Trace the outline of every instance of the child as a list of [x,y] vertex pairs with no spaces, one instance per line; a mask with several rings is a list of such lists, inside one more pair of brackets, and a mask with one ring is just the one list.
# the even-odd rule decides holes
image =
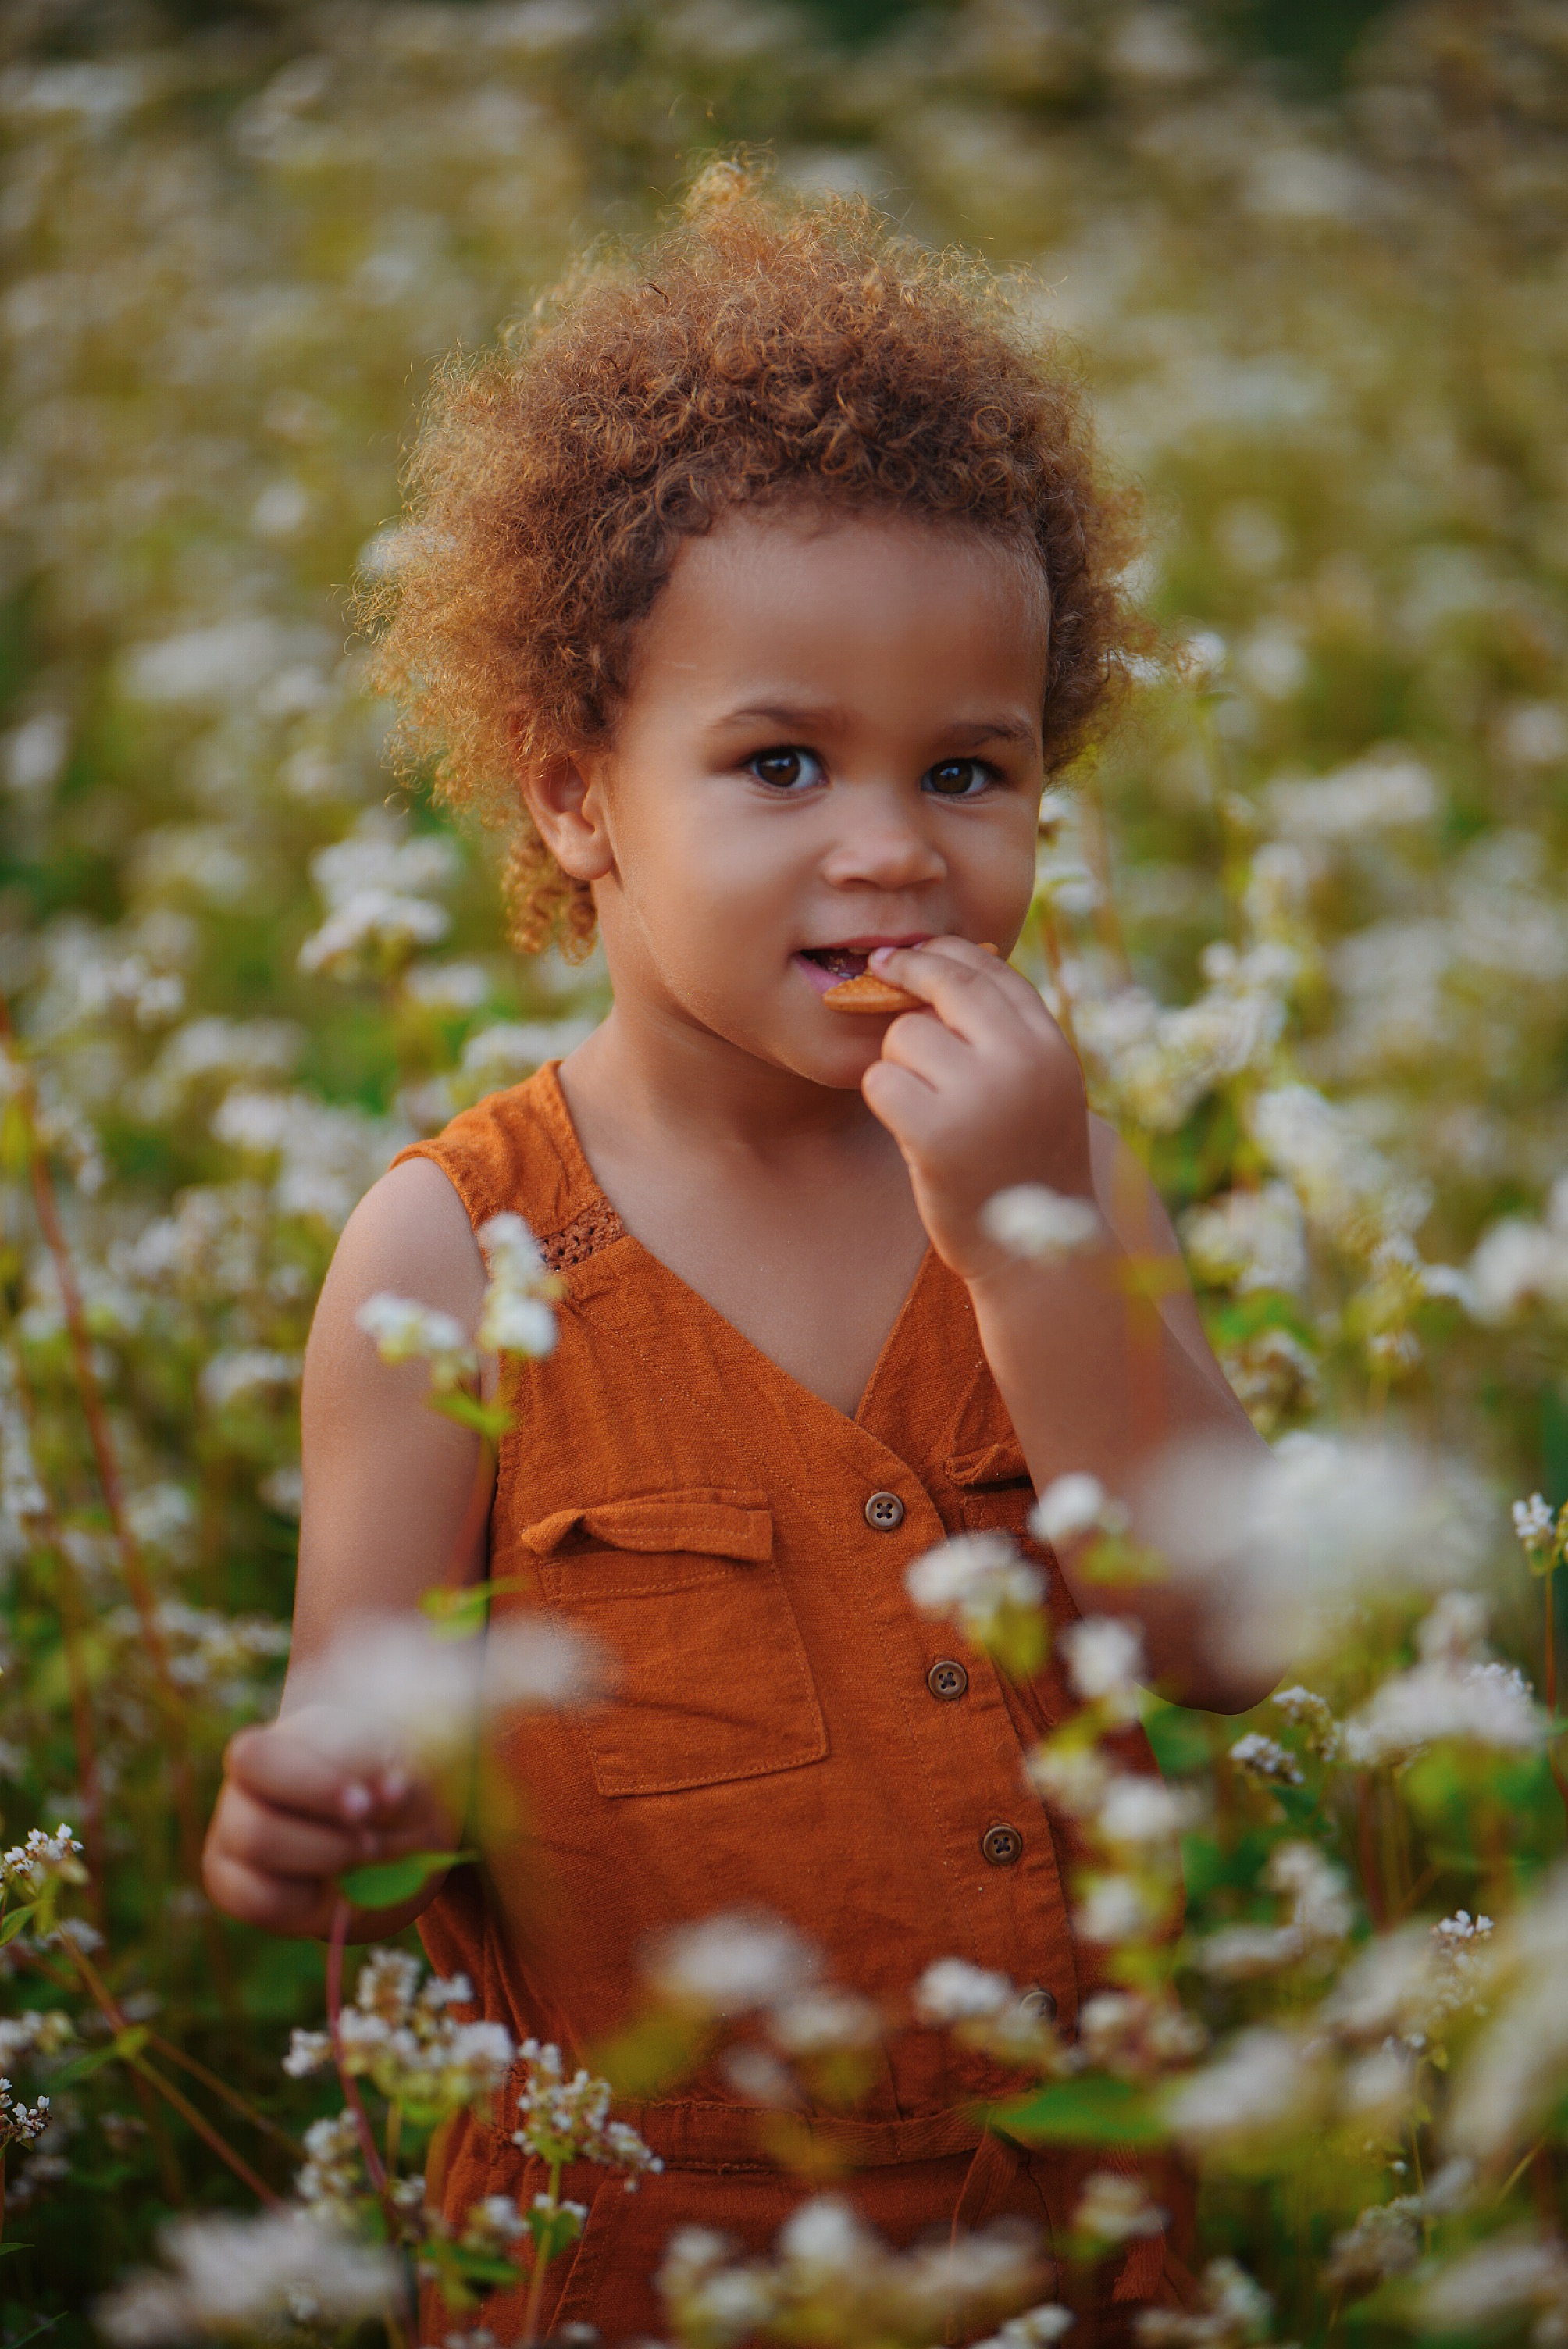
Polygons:
[[[1256,1442],[1204,1341],[1166,1221],[1130,1154],[1088,1114],[1078,1061],[1033,987],[1006,962],[1030,905],[1042,783],[1084,740],[1127,637],[1114,579],[1128,550],[1073,394],[953,267],[907,250],[856,204],[781,209],[721,166],[637,267],[594,274],[531,341],[438,387],[413,468],[420,503],[392,592],[382,675],[445,750],[449,797],[503,803],[518,831],[510,875],[521,944],[603,942],[615,1008],[588,1042],[403,1155],[351,1218],[324,1290],[307,1361],[296,1663],[315,1656],[355,1612],[407,1609],[441,1575],[468,1514],[478,1440],[424,1408],[420,1372],[383,1367],[356,1312],[387,1288],[477,1323],[485,1275],[475,1230],[500,1209],[525,1216],[564,1283],[558,1351],[519,1370],[486,1532],[468,1562],[597,1633],[621,1662],[614,1706],[509,1730],[501,1750],[530,1806],[531,1835],[364,1932],[419,1921],[433,1962],[470,1977],[484,2013],[583,2058],[636,2008],[639,1953],[658,1929],[737,1907],[772,1911],[822,1946],[835,1980],[895,2010],[928,1962],[954,1954],[1032,1986],[1068,2033],[1094,1967],[1069,1933],[1057,1828],[1021,1775],[1021,1756],[1069,1700],[1051,1671],[1016,1684],[912,1606],[904,1569],[949,1534],[1025,1527],[1034,1492],[1071,1470],[1127,1494],[1157,1439]],[[287,1700],[279,1723],[235,1740],[207,1855],[213,1899],[273,1931],[324,1934],[342,1870],[451,1835],[421,1785],[354,1775]],[[593,2209],[546,2315],[595,2323],[609,2342],[659,2327],[648,2278],[673,2228],[696,2220],[764,2246],[795,2199],[758,2152],[758,2116],[717,2072],[630,2113],[666,2167],[631,2198],[601,2171],[567,2182]],[[1078,2166],[978,2144],[972,2106],[1005,2077],[928,2032],[893,2039],[852,2127],[855,2200],[894,2240],[1008,2212],[1065,2227]],[[1220,1583],[1078,1588],[1071,1549],[1050,1563],[1053,1611],[1140,1615],[1152,1682],[1185,1702],[1238,1710],[1262,1696],[1222,1661]],[[1099,1204],[1099,1247],[1040,1267],[1006,1256],[982,1226],[987,1199],[1023,1183]],[[502,2127],[465,2125],[445,2159],[447,2209],[535,2189]],[[869,966],[926,1007],[901,1017],[842,1014],[827,990]],[[1155,1257],[1153,1357],[1130,1348],[1126,1274]],[[1114,2282],[1120,2302],[1161,2296],[1160,2241],[1134,2244]],[[514,2297],[484,2320],[515,2338]]]

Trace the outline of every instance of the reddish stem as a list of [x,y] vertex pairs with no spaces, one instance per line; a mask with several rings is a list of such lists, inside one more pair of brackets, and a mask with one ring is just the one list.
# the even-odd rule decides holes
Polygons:
[[1359,1866],[1368,1909],[1375,1930],[1383,1930],[1387,1919],[1377,1847],[1376,1782],[1370,1773],[1363,1772],[1357,1781],[1357,1845]]
[[1064,956],[1054,912],[1047,897],[1038,899],[1040,932],[1047,963],[1055,985],[1058,1006],[1057,1014],[1057,1023],[1075,1055],[1080,1059],[1072,1014],[1071,999],[1063,976]]
[[[171,1676],[154,1591],[127,1515],[124,1486],[93,1361],[91,1341],[72,1254],[60,1220],[51,1172],[38,1132],[34,1094],[30,1086],[25,1094],[30,1180],[39,1226],[56,1271],[83,1415],[124,1578],[136,1612],[170,1735],[170,1771],[185,1871],[193,1882],[200,1879],[201,1843],[185,1746],[185,1706]],[[0,1043],[14,1044],[15,1032],[6,1004],[0,997]]]
[[[1542,1578],[1544,1607],[1544,1695],[1550,1721],[1554,1724],[1557,1712],[1557,1665],[1555,1635],[1554,1576],[1556,1560],[1554,1556]],[[1564,1813],[1568,1817],[1568,1782],[1557,1752],[1554,1728],[1549,1731],[1548,1757],[1553,1776]]]
[[182,2094],[138,2055],[127,2059],[132,2072],[145,2080],[174,2109],[253,2193],[269,2209],[283,2209],[283,2199],[269,2187]]

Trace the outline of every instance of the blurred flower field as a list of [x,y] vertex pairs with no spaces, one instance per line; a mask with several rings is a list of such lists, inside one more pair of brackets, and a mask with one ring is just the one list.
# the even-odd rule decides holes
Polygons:
[[[360,1976],[364,2075],[407,2122],[402,2173],[377,2185],[326,2060],[282,2062],[323,2012],[323,1951],[245,1935],[206,1908],[194,1864],[225,1737],[270,1705],[285,1651],[298,1505],[297,1378],[315,1293],[344,1218],[399,1144],[580,1040],[604,1008],[595,966],[522,965],[502,945],[494,855],[387,771],[346,594],[396,558],[398,460],[434,363],[523,316],[586,241],[645,226],[702,152],[757,141],[799,186],[865,189],[930,242],[963,241],[1013,271],[1024,316],[1078,353],[1114,459],[1149,500],[1138,593],[1162,629],[1107,747],[1049,802],[1026,961],[1073,1028],[1100,1105],[1144,1149],[1180,1224],[1217,1348],[1282,1469],[1238,1521],[1293,1630],[1301,1683],[1240,1724],[1153,1709],[1169,1799],[1131,1801],[1097,1743],[1120,1716],[1131,1659],[1081,1643],[1082,1730],[1032,1766],[1099,1855],[1079,1897],[1127,1987],[1069,2052],[988,1977],[921,1984],[913,2010],[1016,2064],[1019,2131],[1109,2148],[1078,2220],[1078,2272],[1149,2222],[1113,2151],[1174,2138],[1202,2168],[1203,2299],[1151,2341],[1567,2339],[1568,1919],[1553,1607],[1568,1495],[1568,18],[1565,0],[1421,0],[1375,17],[1338,91],[1294,85],[1198,16],[1107,0],[967,0],[839,48],[820,17],[755,0],[343,0],[176,26],[144,7],[77,19],[39,1],[0,26],[5,393],[0,449],[1,1561],[1,2128],[6,2187],[0,2339],[87,2340],[98,2298],[152,2263],[170,2213],[272,2211],[266,2238],[183,2236],[105,2319],[126,2342],[400,2324],[383,2242],[417,2206],[419,2133],[489,2090],[497,2061],[393,1958]],[[668,2271],[671,2338],[927,2343],[1007,2320],[1038,2281],[999,2261],[917,2275],[816,2202],[767,2272],[687,2242]],[[884,2017],[790,2023],[804,1973],[757,1994],[771,2052],[831,2102]],[[542,2235],[502,2211],[411,2257],[473,2297]],[[1018,1636],[971,1557],[934,1577],[982,1645]],[[593,2101],[555,2116],[636,2169]],[[1004,2341],[1057,2338],[1056,2303]],[[653,2013],[707,2013],[690,1986]],[[1184,1868],[1185,1938],[1165,1937]]]

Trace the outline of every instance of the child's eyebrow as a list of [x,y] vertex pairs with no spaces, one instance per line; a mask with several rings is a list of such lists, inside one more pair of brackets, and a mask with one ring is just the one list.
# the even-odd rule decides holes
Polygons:
[[[842,730],[850,724],[852,714],[839,705],[779,702],[744,706],[724,713],[714,721],[715,732],[752,724],[776,726],[785,730]],[[1032,747],[1039,742],[1039,728],[1036,722],[1022,715],[1004,714],[955,722],[936,730],[956,748],[998,740],[1020,742]]]

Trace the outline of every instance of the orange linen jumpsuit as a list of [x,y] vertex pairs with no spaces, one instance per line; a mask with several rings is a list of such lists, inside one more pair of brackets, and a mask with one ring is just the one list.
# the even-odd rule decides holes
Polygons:
[[[929,1962],[954,1955],[1048,1993],[1067,2033],[1093,1976],[1070,1933],[1062,1879],[1071,1841],[1025,1784],[1024,1752],[1071,1703],[1052,1668],[1018,1688],[910,1602],[905,1568],[948,1535],[1004,1527],[1049,1568],[1053,1611],[1072,1619],[1059,1572],[1024,1533],[1032,1495],[1020,1447],[983,1354],[965,1285],[930,1251],[852,1420],[793,1381],[623,1227],[582,1154],[553,1065],[413,1148],[448,1174],[476,1226],[503,1209],[524,1216],[565,1285],[555,1354],[518,1367],[491,1515],[490,1575],[522,1582],[495,1610],[546,1605],[602,1640],[621,1668],[615,1702],[577,1715],[525,1715],[504,1729],[492,1756],[526,1806],[527,1823],[486,1842],[486,1867],[457,1872],[420,1923],[432,1964],[469,1977],[483,2015],[561,2047],[570,2072],[639,2007],[638,1951],[660,1928],[744,1906],[775,1912],[822,1948],[833,1979],[899,2013]],[[803,2190],[771,2167],[760,2142],[768,2116],[744,2104],[716,2069],[656,2102],[617,2106],[666,2165],[629,2195],[619,2175],[581,2164],[563,2189],[590,2207],[583,2239],[548,2280],[545,2323],[593,2323],[609,2344],[661,2330],[650,2278],[675,2228],[702,2222],[763,2251]],[[1106,2160],[983,2141],[972,2107],[1019,2084],[931,2030],[896,2035],[853,2119],[811,2117],[862,2214],[894,2241],[1016,2212],[1050,2235],[1068,2226],[1081,2176]],[[543,2185],[508,2137],[516,2119],[506,2099],[493,2127],[465,2117],[447,2141],[431,2188],[454,2222],[485,2193],[531,2196]],[[1136,2241],[1103,2285],[1111,2304],[1168,2298],[1165,2243]],[[510,2291],[488,2301],[481,2319],[506,2343],[521,2333],[521,2295]],[[1073,2335],[1078,2349],[1125,2331],[1109,2308]],[[460,2321],[430,2302],[425,2334],[438,2342]],[[1140,1732],[1134,1766],[1154,1767]]]

